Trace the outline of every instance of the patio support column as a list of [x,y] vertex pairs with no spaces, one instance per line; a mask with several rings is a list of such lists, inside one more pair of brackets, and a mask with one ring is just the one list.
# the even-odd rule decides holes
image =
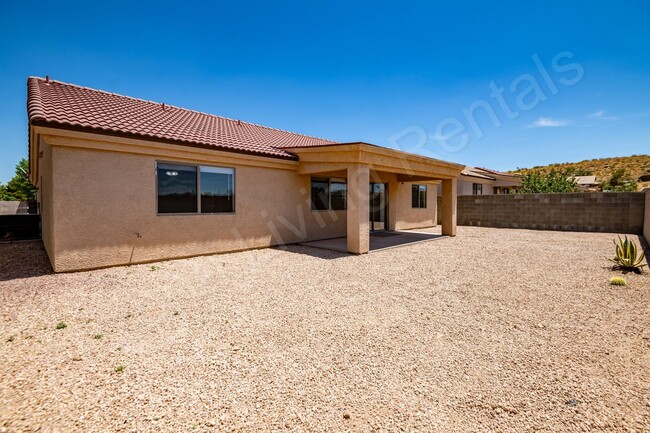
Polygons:
[[358,254],[369,253],[369,168],[363,165],[355,164],[347,168],[347,248],[348,252]]
[[442,232],[443,235],[452,236],[456,236],[457,216],[457,178],[452,179],[442,179],[442,204],[441,208]]
[[388,207],[388,230],[393,231],[397,230],[400,207],[400,199],[401,194],[405,194],[404,189],[404,185],[401,185],[399,181],[396,180],[398,176],[394,175],[394,181],[392,178],[388,183],[387,199]]

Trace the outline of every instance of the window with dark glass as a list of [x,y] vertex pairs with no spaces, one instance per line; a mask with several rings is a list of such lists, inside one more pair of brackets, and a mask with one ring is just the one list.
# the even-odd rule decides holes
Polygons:
[[329,179],[317,178],[311,178],[311,194],[312,210],[327,210],[329,207]]
[[412,187],[412,208],[426,208],[427,206],[426,202],[427,198],[427,185],[417,185],[413,184]]
[[200,182],[201,204],[201,213],[221,213],[234,212],[234,169],[230,168],[225,168],[204,166],[200,166]]
[[345,210],[347,205],[347,184],[345,179],[313,178],[311,180],[311,194],[312,210]]
[[330,208],[333,210],[346,210],[347,192],[347,184],[345,179],[331,179],[330,184]]
[[482,189],[483,185],[479,183],[473,183],[473,195],[482,195]]
[[158,196],[158,213],[194,213],[198,211],[197,192],[197,170],[196,166],[170,164],[164,163],[158,163],[157,168]]
[[158,197],[158,214],[214,213],[230,213],[234,212],[235,189],[234,184],[234,169],[230,168],[165,163],[159,162],[156,169]]

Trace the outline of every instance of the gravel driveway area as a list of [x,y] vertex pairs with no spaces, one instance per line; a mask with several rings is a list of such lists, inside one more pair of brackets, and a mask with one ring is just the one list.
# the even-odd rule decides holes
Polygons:
[[36,242],[0,244],[0,432],[40,431],[44,432],[373,431],[542,432],[650,431],[650,275],[626,274],[627,287],[609,286],[609,277],[616,275],[604,257],[613,254],[612,234],[579,233],[458,227],[458,236],[357,256],[299,246],[252,251],[69,274],[51,274],[41,245]]

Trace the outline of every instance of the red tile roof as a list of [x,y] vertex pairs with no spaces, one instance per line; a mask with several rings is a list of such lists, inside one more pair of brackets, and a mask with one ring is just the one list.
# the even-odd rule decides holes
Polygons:
[[171,142],[181,144],[211,147],[221,150],[241,152],[279,158],[298,159],[294,155],[281,148],[318,146],[337,143],[332,141],[258,125],[126,96],[31,76],[28,80],[28,115],[30,124],[81,130],[92,132]]

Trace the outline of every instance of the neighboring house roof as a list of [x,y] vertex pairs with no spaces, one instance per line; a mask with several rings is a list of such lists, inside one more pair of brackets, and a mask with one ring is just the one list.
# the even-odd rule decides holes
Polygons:
[[487,175],[481,171],[476,169],[475,167],[466,166],[462,171],[460,175],[477,178],[485,180],[493,181],[497,180],[495,178]]
[[29,77],[28,82],[28,116],[30,124],[155,140],[172,142],[180,144],[211,147],[218,149],[281,158],[298,159],[293,155],[282,148],[328,145],[337,143],[330,140],[299,134],[168,105],[37,77]]
[[497,171],[495,170],[489,169],[482,167],[474,167],[475,170],[480,171],[486,172],[494,174],[501,175],[512,176],[512,174],[504,172]]
[[477,171],[486,173],[498,176],[499,177],[519,178],[519,175],[505,172],[502,172],[482,167],[475,167],[474,169]]
[[597,176],[594,175],[590,176],[575,176],[571,177],[575,180],[578,185],[596,185],[599,183],[596,181],[596,177]]

